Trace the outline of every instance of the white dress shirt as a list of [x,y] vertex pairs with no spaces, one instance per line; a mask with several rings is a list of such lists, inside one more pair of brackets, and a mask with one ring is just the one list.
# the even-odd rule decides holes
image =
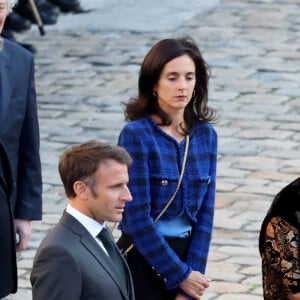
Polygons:
[[66,212],[71,215],[83,225],[95,240],[105,252],[108,256],[108,254],[102,242],[97,236],[105,225],[103,225],[99,223],[98,222],[82,213],[73,207],[72,207],[70,203],[69,203],[66,208]]

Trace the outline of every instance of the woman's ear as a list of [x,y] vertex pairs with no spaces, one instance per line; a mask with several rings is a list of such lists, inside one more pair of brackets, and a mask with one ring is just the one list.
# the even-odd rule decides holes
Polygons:
[[90,197],[90,189],[84,182],[80,181],[75,181],[73,185],[73,189],[77,197],[88,200],[87,199]]

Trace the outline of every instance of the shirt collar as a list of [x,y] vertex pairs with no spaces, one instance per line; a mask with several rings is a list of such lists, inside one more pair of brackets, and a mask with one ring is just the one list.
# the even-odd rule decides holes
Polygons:
[[94,238],[96,238],[104,226],[93,219],[87,216],[79,211],[73,207],[72,207],[70,203],[69,202],[65,211],[71,215],[83,225]]

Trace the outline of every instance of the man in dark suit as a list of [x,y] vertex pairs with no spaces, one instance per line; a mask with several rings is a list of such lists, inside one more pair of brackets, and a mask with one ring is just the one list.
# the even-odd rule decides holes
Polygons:
[[75,146],[64,152],[59,161],[59,171],[69,203],[59,222],[44,239],[38,249],[34,260],[31,278],[33,300],[63,300],[67,299],[78,300],[134,300],[133,283],[127,264],[113,239],[111,232],[106,229],[105,221],[114,222],[120,222],[127,201],[131,201],[132,197],[128,187],[128,166],[131,162],[131,158],[124,148],[94,141],[90,141],[83,144]]
[[[0,155],[0,178],[0,182],[0,298],[17,291],[16,251],[21,251],[26,249],[31,233],[30,220],[40,220],[42,213],[41,204],[42,185],[41,176],[41,168],[39,152],[39,131],[37,113],[34,77],[34,67],[32,55],[20,46],[7,40],[0,38]],[[0,34],[12,3],[10,0],[0,0]]]

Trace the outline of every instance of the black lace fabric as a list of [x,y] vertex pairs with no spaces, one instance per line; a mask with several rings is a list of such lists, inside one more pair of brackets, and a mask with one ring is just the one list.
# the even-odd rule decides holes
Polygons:
[[273,300],[277,299],[283,300],[288,299],[288,295],[300,292],[300,279],[299,256],[299,230],[280,217],[279,216],[273,217],[267,225],[264,242],[262,248],[262,272],[263,280],[264,300]]

